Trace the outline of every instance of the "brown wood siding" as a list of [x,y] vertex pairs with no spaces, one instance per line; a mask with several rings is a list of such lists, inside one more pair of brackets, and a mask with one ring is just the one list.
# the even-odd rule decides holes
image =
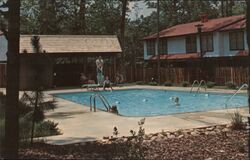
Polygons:
[[2,88],[6,87],[6,71],[7,67],[6,69],[7,65],[3,63],[1,64],[0,65],[0,88]]
[[[189,60],[183,61],[176,62],[178,61],[161,62],[162,67],[160,68],[161,74],[161,82],[163,83],[169,81],[175,84],[179,84],[183,81],[187,81],[191,83],[195,80],[203,80],[215,82],[220,85],[224,85],[227,82],[233,82],[238,85],[245,83],[247,83],[248,79],[247,71],[248,71],[247,65],[247,61],[246,57],[222,57],[220,58],[206,58],[197,60],[187,61]],[[131,66],[126,67],[127,69],[127,82],[138,81],[143,81],[147,82],[151,81],[151,77],[157,78],[157,73],[156,71],[157,67],[156,62],[149,62],[148,66],[144,68],[143,65],[136,65],[136,77],[132,79],[129,75],[131,75]]]
[[[169,81],[175,84],[179,84],[184,81],[187,81],[191,83],[195,80],[202,80],[211,81],[215,82],[220,85],[223,85],[227,82],[231,81],[238,85],[248,82],[248,70],[247,65],[248,63],[246,57],[229,57],[225,58],[220,58],[211,58],[196,60],[189,60],[175,61],[173,60],[168,62],[164,61],[161,64],[162,66],[160,70],[161,72],[161,82],[163,83]],[[47,65],[46,67],[49,72],[48,74],[53,80],[50,79],[49,85],[52,86],[56,85],[57,87],[62,86],[80,86],[80,73],[84,73],[88,78],[96,81],[96,74],[95,63],[89,63],[85,66],[84,64],[54,64],[54,67]],[[150,62],[146,64],[137,64],[136,66],[132,65],[126,66],[126,82],[134,82],[139,81],[150,82],[152,77],[157,78],[157,62]],[[114,82],[115,70],[113,63],[107,64],[107,62],[104,66],[104,75],[109,77]],[[0,86],[2,87],[6,86],[6,65],[0,63]],[[27,82],[28,76],[24,76],[27,72],[27,68],[25,69],[24,65],[21,65],[21,72],[22,70],[21,79],[22,83]],[[53,77],[52,73],[56,73],[56,76]],[[117,67],[120,65],[117,63]],[[25,62],[22,60],[23,64]]]

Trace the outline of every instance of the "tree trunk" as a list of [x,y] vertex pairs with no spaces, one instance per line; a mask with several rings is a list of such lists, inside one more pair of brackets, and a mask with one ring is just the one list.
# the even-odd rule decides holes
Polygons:
[[80,20],[80,34],[86,34],[86,25],[85,20],[86,6],[86,0],[80,0],[80,11],[79,12],[80,16],[79,14]]
[[226,17],[229,16],[229,5],[228,0],[226,0],[225,11],[226,9]]
[[125,61],[124,63],[125,57],[125,26],[126,14],[126,10],[128,2],[128,0],[122,0],[122,10],[120,29],[120,39],[122,51],[120,66],[121,71],[124,78],[126,81],[126,76]]
[[159,5],[160,1],[158,0],[157,1],[157,43],[156,41],[157,45],[157,49],[156,52],[157,50],[156,56],[157,54],[157,75],[158,85],[160,85],[161,81],[161,69],[160,71],[161,67],[160,59],[159,44],[160,40],[159,40],[160,24],[159,17],[160,19],[160,3]]
[[38,101],[39,97],[38,93],[39,91],[38,90],[34,92],[36,92],[35,106],[34,109],[32,122],[31,135],[31,145],[33,145],[34,130],[35,126],[35,121],[37,113],[38,105]]
[[[248,98],[249,114],[250,112],[250,0],[246,0],[247,8],[246,21],[247,37],[248,49],[249,47],[248,52],[249,52],[248,55],[248,66],[249,64],[248,69]],[[248,149],[249,158],[250,160],[250,146],[249,148],[250,144],[250,133],[249,131],[248,143],[248,147],[249,151]],[[248,115],[248,123],[250,126],[250,118]]]
[[230,0],[229,5],[228,9],[229,7],[228,11],[229,9],[229,16],[232,16],[233,15],[233,11],[234,1],[232,0]]
[[[248,48],[250,48],[250,0],[246,0],[247,8],[246,22],[247,36],[247,40]],[[248,79],[248,87],[249,85],[248,90],[248,95],[249,109],[250,107],[250,63],[249,63],[247,64],[249,64],[248,69],[248,73],[249,71],[248,76],[249,76]],[[248,58],[249,62],[250,62],[250,51],[247,52],[249,52],[248,54]],[[249,112],[250,114],[250,109]]]
[[224,7],[224,0],[221,0],[221,12],[223,18],[225,16]]
[[8,36],[8,49],[7,58],[8,56],[7,63],[7,78],[6,97],[5,124],[5,150],[4,155],[6,159],[17,159],[18,157],[18,149],[19,145],[18,141],[19,137],[19,120],[18,122],[19,114],[18,108],[19,94],[19,50],[20,28],[20,0],[8,0],[9,6],[9,18],[8,23],[9,21]]

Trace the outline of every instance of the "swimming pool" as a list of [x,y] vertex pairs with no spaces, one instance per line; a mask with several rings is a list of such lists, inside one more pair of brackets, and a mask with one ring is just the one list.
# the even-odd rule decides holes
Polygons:
[[[112,105],[117,105],[118,110],[120,115],[127,116],[147,116],[166,115],[179,113],[190,112],[207,111],[212,110],[225,109],[225,103],[227,99],[231,97],[232,94],[216,93],[207,93],[209,94],[200,93],[196,94],[183,91],[162,90],[150,89],[130,89],[126,90],[116,90],[111,92],[109,91],[99,91],[108,101]],[[63,93],[55,94],[55,96],[61,98],[77,103],[89,106],[90,104],[90,96],[97,92],[77,92],[75,93]],[[238,94],[228,103],[227,108],[233,108],[247,106],[247,96],[242,94]],[[179,97],[179,101],[180,105],[177,107],[170,97],[175,97],[173,96]],[[105,110],[105,107],[98,98],[97,100],[97,108]]]

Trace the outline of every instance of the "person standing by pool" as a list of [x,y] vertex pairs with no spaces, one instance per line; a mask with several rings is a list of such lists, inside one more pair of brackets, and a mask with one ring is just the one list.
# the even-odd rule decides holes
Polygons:
[[103,64],[104,64],[103,60],[101,56],[100,55],[96,61],[97,73],[97,80],[98,84],[103,84],[103,78],[104,80],[103,71]]
[[103,84],[103,90],[107,90],[104,88],[110,88],[112,92],[113,89],[112,86],[111,81],[110,81],[108,76],[106,76],[104,81]]

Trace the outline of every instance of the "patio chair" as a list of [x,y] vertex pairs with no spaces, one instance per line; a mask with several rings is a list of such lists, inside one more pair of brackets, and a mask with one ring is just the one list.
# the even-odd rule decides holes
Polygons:
[[103,86],[99,84],[96,84],[94,80],[88,80],[88,83],[86,84],[84,84],[80,87],[84,88],[88,88],[86,89],[92,91],[98,90],[100,89],[98,88]]

